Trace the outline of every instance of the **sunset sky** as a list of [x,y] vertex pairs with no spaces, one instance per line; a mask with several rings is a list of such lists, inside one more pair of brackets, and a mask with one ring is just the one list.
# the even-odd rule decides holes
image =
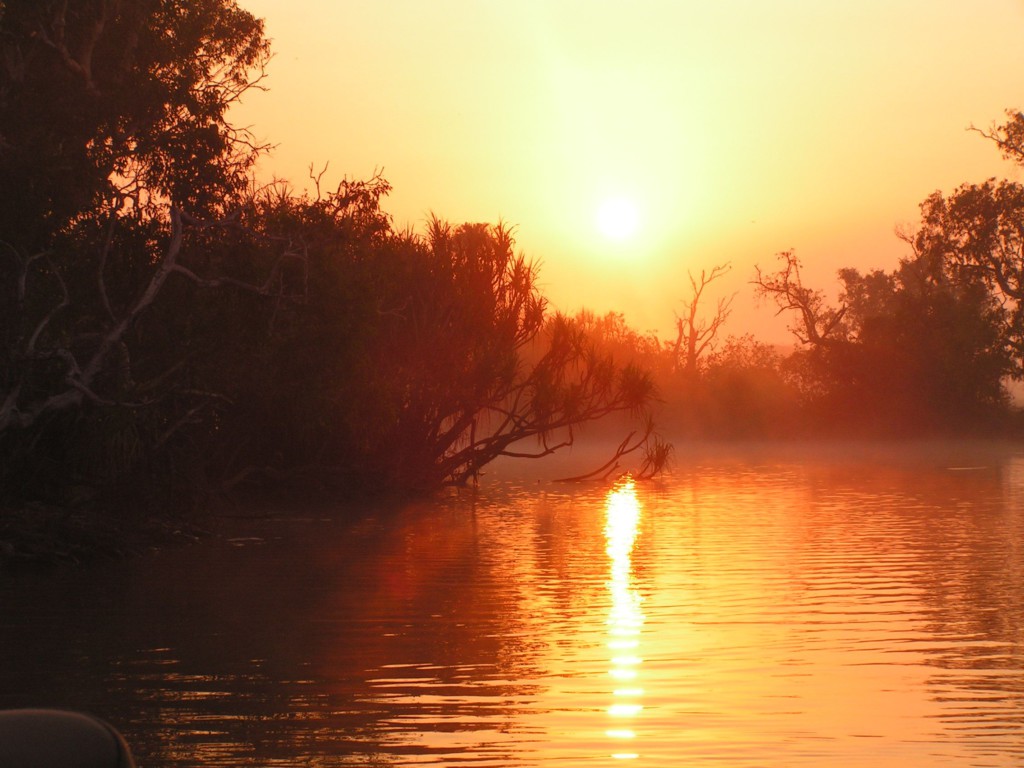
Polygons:
[[805,281],[834,292],[836,270],[843,266],[892,268],[906,251],[893,230],[916,223],[919,202],[930,193],[996,175],[1020,179],[1022,174],[968,126],[989,127],[1009,108],[1024,107],[1024,6],[1023,0],[864,0],[838,3],[821,0],[635,0],[629,3],[597,0],[290,0],[241,0],[240,5],[264,19],[275,52],[262,93],[251,92],[233,118],[277,146],[259,170],[307,186],[309,167],[329,165],[324,184],[382,173],[395,187],[385,206],[399,228],[420,226],[431,211],[453,222],[502,220],[516,226],[519,247],[542,263],[541,283],[557,309],[621,310],[634,328],[668,333],[688,291],[686,273],[729,261],[734,268],[717,293],[738,292],[729,331],[781,342],[789,338],[770,307],[753,307],[753,264],[772,267],[777,252],[793,247],[805,264]]

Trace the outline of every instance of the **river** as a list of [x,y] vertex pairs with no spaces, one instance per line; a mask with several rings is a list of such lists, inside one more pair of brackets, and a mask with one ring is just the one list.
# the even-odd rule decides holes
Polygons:
[[681,450],[671,473],[653,483],[557,484],[539,464],[498,465],[473,489],[428,502],[369,509],[358,522],[345,521],[329,506],[281,510],[235,508],[222,534],[191,546],[94,567],[5,577],[0,589],[0,707],[53,706],[88,710],[111,721],[125,734],[141,766],[542,766],[893,766],[1019,766],[1024,764],[1024,448],[977,443],[966,445],[751,446]]

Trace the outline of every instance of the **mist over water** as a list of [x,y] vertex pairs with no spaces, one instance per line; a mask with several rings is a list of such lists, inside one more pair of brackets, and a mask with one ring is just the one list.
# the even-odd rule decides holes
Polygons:
[[192,547],[92,569],[10,577],[0,588],[0,706],[58,706],[91,710],[121,727],[143,766],[437,765],[852,766],[1017,766],[1024,756],[1024,452],[998,444],[683,446],[669,475],[656,483],[557,484],[548,478],[573,473],[531,462],[494,466],[479,487],[430,502],[375,509],[360,523],[338,521],[333,509],[241,510],[222,535]]

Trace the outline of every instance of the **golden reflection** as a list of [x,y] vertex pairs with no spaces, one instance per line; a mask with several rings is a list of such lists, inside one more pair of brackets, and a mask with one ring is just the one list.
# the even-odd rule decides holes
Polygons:
[[[628,477],[615,485],[608,495],[606,503],[606,550],[610,563],[610,576],[608,584],[611,599],[608,621],[608,646],[610,654],[610,676],[617,681],[636,681],[642,660],[638,653],[640,643],[639,638],[644,618],[641,607],[641,597],[632,584],[631,555],[638,533],[641,510],[633,479]],[[605,731],[607,737],[618,742],[626,742],[636,738],[636,732],[623,721],[637,717],[641,711],[642,687],[631,686],[614,688],[612,702],[606,713],[617,722]],[[616,759],[638,759],[639,753],[615,750],[610,757]]]

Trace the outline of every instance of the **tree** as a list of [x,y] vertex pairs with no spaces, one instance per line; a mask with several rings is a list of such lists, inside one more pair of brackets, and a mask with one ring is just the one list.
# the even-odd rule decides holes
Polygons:
[[864,274],[852,268],[839,271],[841,310],[826,306],[821,292],[804,287],[799,276],[799,264],[791,254],[783,254],[785,265],[778,275],[758,275],[759,291],[775,298],[781,310],[797,312],[802,322],[792,330],[807,349],[795,351],[788,363],[813,414],[820,423],[861,431],[899,432],[944,429],[966,430],[986,422],[1006,408],[1003,379],[1013,368],[1001,338],[1005,322],[1003,309],[982,281],[963,273],[950,272],[943,260],[916,253],[891,273],[877,270]]
[[698,361],[714,342],[721,327],[729,317],[732,297],[720,298],[715,311],[710,319],[700,318],[699,313],[700,302],[704,291],[708,285],[728,272],[730,268],[728,264],[721,264],[713,267],[709,273],[702,269],[699,280],[695,279],[692,272],[688,272],[691,289],[691,298],[683,301],[684,312],[683,316],[676,315],[676,326],[677,334],[672,353],[674,364],[678,369],[680,357],[683,361],[682,370],[691,377],[696,375]]
[[775,302],[778,308],[777,314],[789,311],[795,312],[800,319],[796,325],[790,326],[790,330],[800,343],[817,347],[825,345],[835,340],[843,338],[844,333],[843,320],[846,310],[845,306],[837,309],[827,306],[821,291],[807,288],[803,285],[800,273],[800,261],[791,250],[777,255],[783,265],[777,273],[763,273],[759,266],[755,266],[756,276],[754,282],[756,294],[759,298],[769,298]]
[[[834,422],[843,413],[856,415],[847,421],[890,430],[971,429],[1006,417],[1009,403],[1004,382],[1024,375],[1024,185],[991,179],[983,183],[962,185],[947,197],[936,191],[921,204],[922,222],[916,231],[899,234],[912,250],[893,272],[877,270],[864,274],[852,269],[840,270],[842,289],[839,309],[827,306],[821,293],[802,286],[798,259],[791,253],[780,254],[784,266],[777,273],[766,275],[758,269],[755,284],[760,296],[773,298],[780,310],[795,312],[800,320],[790,329],[807,349],[796,352],[789,361],[807,398]],[[1006,157],[1024,166],[1024,113],[1010,111],[1006,123],[978,132],[996,143]]]
[[[0,503],[118,499],[126,509],[141,492],[179,506],[172,487],[191,499],[211,485],[230,485],[252,477],[312,477],[322,483],[422,490],[468,481],[498,455],[544,455],[570,444],[582,423],[625,410],[641,415],[654,394],[649,376],[599,353],[571,321],[547,317],[533,264],[515,251],[510,229],[477,224],[452,227],[435,219],[425,237],[395,232],[378,203],[390,188],[382,179],[343,183],[331,194],[296,197],[283,184],[252,191],[248,172],[262,147],[227,121],[227,109],[259,81],[268,54],[261,23],[229,0],[96,0],[90,3],[4,2],[0,16],[0,194],[13,205],[0,209]],[[662,463],[666,452],[646,424],[638,438],[623,443],[615,457],[651,445],[650,466]]]
[[[912,248],[916,257],[930,261],[933,269],[945,271],[951,280],[963,283],[981,281],[990,291],[999,296],[1004,305],[1004,342],[1016,349],[1018,369],[1014,375],[1024,373],[1024,186],[1017,182],[992,178],[981,184],[964,184],[946,197],[936,191],[921,204],[922,218],[918,231],[900,235]],[[1006,122],[986,130],[973,129],[994,143],[1006,158],[1024,167],[1024,113],[1008,109]]]
[[953,280],[929,259],[913,258],[904,260],[891,274],[877,271],[864,275],[850,268],[840,272],[852,340],[844,358],[847,399],[856,403],[861,411],[875,410],[892,426],[968,429],[984,424],[1004,410],[1007,402],[1003,380],[1013,370],[1013,362],[1002,340],[1003,308],[982,282]]
[[222,213],[248,184],[248,171],[260,149],[249,134],[226,121],[227,109],[259,80],[269,52],[261,21],[236,6],[235,0],[199,0],[185,4],[171,0],[102,0],[75,4],[62,0],[9,0],[0,19],[0,197],[6,201],[0,213],[0,238],[24,256],[47,248],[51,237],[82,214],[166,211],[167,202],[200,217]]
[[676,403],[673,421],[675,428],[694,437],[712,437],[718,439],[748,438],[769,435],[777,436],[792,433],[794,426],[795,394],[782,375],[782,356],[770,346],[747,335],[741,337],[729,336],[705,357],[696,378],[686,377],[675,383]]
[[988,130],[978,129],[972,125],[972,129],[996,144],[1005,158],[1020,164],[1024,164],[1024,113],[1014,109],[1009,109],[1005,112],[1007,119],[1003,124],[995,124]]
[[[353,465],[370,477],[391,486],[426,488],[466,482],[498,456],[541,457],[572,444],[581,425],[617,412],[643,413],[654,396],[652,380],[635,366],[619,366],[610,355],[601,354],[578,323],[559,315],[547,320],[546,302],[536,287],[537,268],[515,249],[511,230],[501,225],[468,224],[455,227],[434,218],[425,237],[396,235],[375,252],[374,286],[370,289],[379,309],[360,348],[367,351],[354,372],[355,391],[349,395],[361,408],[347,419],[358,454]],[[652,437],[646,423],[638,442],[621,446],[615,458]]]
[[60,498],[71,487],[101,486],[132,473],[179,438],[223,397],[199,377],[201,339],[219,332],[196,321],[215,305],[202,297],[212,290],[242,291],[254,295],[280,294],[282,249],[255,247],[246,259],[220,259],[233,243],[248,239],[230,207],[241,203],[258,146],[226,120],[227,108],[257,81],[268,51],[260,22],[228,0],[203,0],[185,5],[171,0],[68,2],[6,2],[0,20],[0,200],[0,407],[0,485],[5,496]]
[[302,250],[303,300],[284,303],[274,313],[273,330],[259,346],[259,365],[222,386],[234,404],[219,422],[224,448],[216,459],[219,474],[230,484],[249,479],[349,490],[425,491],[470,481],[497,456],[538,457],[572,444],[581,425],[609,414],[636,412],[638,426],[634,435],[615,452],[617,460],[630,451],[653,449],[647,472],[665,461],[642,413],[654,395],[650,378],[634,366],[616,360],[589,334],[586,323],[546,314],[546,301],[536,286],[537,267],[516,251],[511,229],[503,225],[465,224],[456,227],[434,217],[426,233],[396,232],[378,206],[389,185],[379,179],[366,183],[345,181],[333,193],[296,196],[280,185],[262,192],[253,204],[262,237]]
[[578,325],[589,341],[602,354],[609,355],[622,364],[633,364],[653,372],[657,368],[663,364],[663,352],[662,343],[654,332],[641,333],[629,326],[622,312],[609,311],[601,317],[586,309],[577,312],[573,319],[574,324]]
[[1003,317],[1005,342],[1016,350],[1019,368],[1024,357],[1024,186],[1016,182],[989,180],[979,185],[963,185],[947,198],[936,191],[921,204],[922,223],[915,233],[901,235],[912,248],[916,258],[930,263],[933,270],[945,272],[949,280],[962,284],[981,283],[991,292],[1000,296],[1007,310]]

